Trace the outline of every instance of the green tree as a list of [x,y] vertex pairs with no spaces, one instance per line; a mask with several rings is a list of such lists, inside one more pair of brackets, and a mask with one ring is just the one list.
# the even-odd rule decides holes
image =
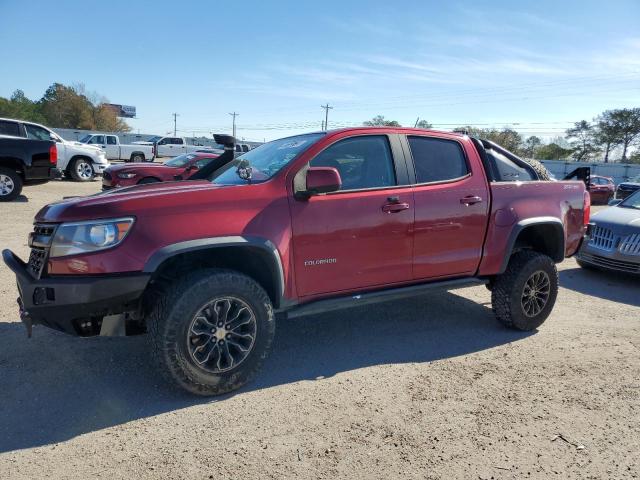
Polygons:
[[611,112],[611,116],[612,128],[618,133],[620,140],[619,144],[623,147],[622,156],[622,162],[627,161],[627,152],[629,147],[637,143],[640,138],[640,108],[632,108],[630,109],[619,109]]
[[400,123],[394,120],[389,120],[385,119],[383,115],[377,115],[373,119],[363,122],[363,125],[368,126],[382,126],[401,127]]
[[629,163],[636,164],[640,164],[640,151],[636,151],[630,155],[627,161]]
[[574,140],[570,143],[574,149],[573,158],[577,161],[582,161],[587,160],[590,155],[598,151],[598,150],[595,144],[594,131],[593,127],[585,120],[576,122],[573,127],[566,130],[566,137]]
[[22,90],[15,90],[11,97],[8,99],[0,97],[0,116],[35,122],[39,123],[43,123],[45,119],[41,112],[38,104],[27,98]]
[[523,150],[524,155],[530,158],[535,158],[536,153],[538,148],[543,144],[542,140],[536,136],[530,136],[525,140]]
[[556,143],[549,143],[549,144],[538,147],[536,154],[536,158],[542,160],[563,160],[569,158],[572,153],[573,153],[573,149],[565,148],[561,146]]
[[432,124],[426,120],[419,120],[416,124],[416,128],[427,129],[428,129],[432,128]]
[[614,119],[614,111],[604,111],[597,119],[594,135],[595,140],[598,145],[604,149],[604,162],[608,163],[611,150],[621,143],[622,140],[620,132]]

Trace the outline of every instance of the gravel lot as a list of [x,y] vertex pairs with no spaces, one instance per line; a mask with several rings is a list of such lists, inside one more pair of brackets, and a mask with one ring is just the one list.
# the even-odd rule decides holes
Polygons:
[[[519,333],[501,328],[492,317],[489,292],[481,286],[376,306],[280,322],[273,353],[257,381],[235,394],[213,399],[194,398],[169,389],[147,363],[147,349],[143,337],[78,339],[37,327],[29,341],[17,315],[15,279],[3,263],[0,267],[0,479],[67,478],[194,478],[482,478],[637,478],[640,473],[640,279],[583,271],[570,258],[560,266],[561,289],[554,313],[537,332]],[[35,213],[41,206],[64,196],[96,193],[100,182],[84,184],[58,181],[25,189],[20,201],[0,206],[5,227],[0,230],[0,245],[27,257],[26,239]]]

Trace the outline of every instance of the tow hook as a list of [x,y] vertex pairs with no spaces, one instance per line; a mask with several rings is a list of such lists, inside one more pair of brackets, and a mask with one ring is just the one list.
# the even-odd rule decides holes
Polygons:
[[28,338],[32,338],[32,329],[33,323],[28,311],[25,310],[20,298],[18,297],[17,302],[19,306],[19,310],[21,321],[24,323],[27,330],[27,334]]

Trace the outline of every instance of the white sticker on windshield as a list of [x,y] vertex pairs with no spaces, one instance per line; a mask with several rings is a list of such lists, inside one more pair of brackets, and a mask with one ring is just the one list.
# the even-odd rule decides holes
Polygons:
[[286,149],[297,148],[303,145],[308,141],[306,140],[297,140],[299,141],[294,141],[282,144],[282,145],[278,147],[279,151],[281,149]]

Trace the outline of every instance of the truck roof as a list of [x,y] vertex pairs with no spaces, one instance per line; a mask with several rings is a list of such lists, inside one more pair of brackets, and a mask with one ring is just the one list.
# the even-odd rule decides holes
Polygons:
[[347,127],[329,130],[327,131],[321,131],[309,132],[312,133],[323,133],[332,134],[350,131],[351,132],[356,132],[360,131],[365,132],[369,132],[379,130],[390,130],[401,133],[431,133],[446,134],[460,137],[464,137],[464,134],[457,132],[433,129],[427,129],[408,127],[382,126],[363,126],[359,127]]

